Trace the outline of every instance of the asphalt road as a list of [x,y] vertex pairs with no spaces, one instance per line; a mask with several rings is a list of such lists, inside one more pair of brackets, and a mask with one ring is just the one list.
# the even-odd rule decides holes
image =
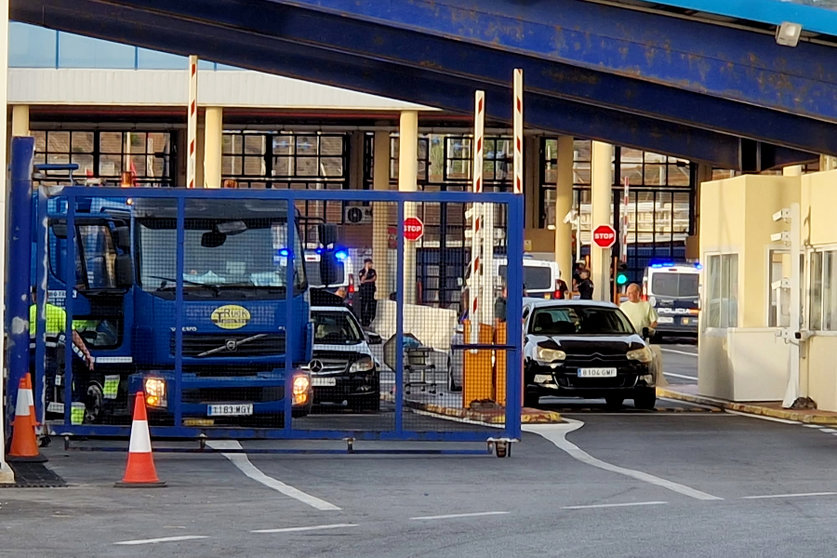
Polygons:
[[[486,556],[832,556],[837,543],[834,518],[837,513],[837,432],[725,413],[580,413],[568,415],[565,425],[529,425],[508,459],[490,456],[370,454],[261,454],[264,448],[346,448],[342,442],[241,441],[241,445],[252,453],[154,453],[158,474],[169,486],[155,489],[119,489],[112,486],[124,473],[126,452],[65,451],[59,443],[45,449],[50,467],[71,485],[63,489],[0,489],[0,556],[229,556],[424,556],[441,557]],[[356,449],[415,449],[418,444],[361,442]],[[164,446],[196,448],[194,443],[168,443]],[[447,420],[424,419],[438,422],[440,429],[451,428]]]

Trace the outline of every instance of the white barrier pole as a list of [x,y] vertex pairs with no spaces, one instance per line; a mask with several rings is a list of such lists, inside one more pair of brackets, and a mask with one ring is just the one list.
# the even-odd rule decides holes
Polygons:
[[198,58],[194,55],[190,55],[188,65],[189,89],[187,130],[188,142],[187,188],[195,188],[196,172],[196,150],[197,128],[197,70]]
[[[469,339],[470,343],[474,344],[478,343],[479,323],[483,321],[482,315],[486,310],[480,291],[482,275],[482,263],[481,259],[482,245],[482,205],[474,202],[471,209],[472,228],[471,243],[471,264],[469,290],[469,310],[468,314],[471,325]],[[474,193],[481,193],[483,189],[483,141],[485,97],[484,91],[475,91],[475,124],[473,146],[473,178],[472,189]]]
[[[8,0],[0,0],[0,44],[0,108],[0,147],[0,191],[2,195],[0,199],[0,277],[5,278],[0,284],[0,301],[5,300],[5,287],[6,267],[5,263],[6,241],[6,201],[8,196],[7,187],[7,109],[8,95],[7,91],[8,81],[8,27],[9,5]],[[4,391],[7,374],[4,351],[0,351],[0,483],[8,484],[15,482],[14,474],[5,461],[5,403],[6,399]],[[0,324],[5,324],[5,305],[0,303]]]
[[523,194],[523,85],[523,69],[515,69],[513,75],[513,80],[514,94],[513,92],[514,114],[513,124],[514,146],[513,170],[514,176],[514,194]]

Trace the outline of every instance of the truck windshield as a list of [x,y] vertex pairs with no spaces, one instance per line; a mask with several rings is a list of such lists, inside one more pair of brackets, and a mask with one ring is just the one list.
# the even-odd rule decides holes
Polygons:
[[[302,290],[307,286],[299,235],[295,235],[295,248],[290,251],[287,245],[287,222],[283,219],[260,218],[225,220],[203,219],[185,219],[184,244],[184,272],[182,278],[184,290],[200,289],[208,286],[214,289],[259,288],[285,288],[287,278],[287,267],[290,253],[294,252],[294,291]],[[138,260],[141,286],[148,291],[174,289],[176,285],[176,253],[177,241],[176,218],[142,218],[137,221]]]
[[698,298],[699,276],[697,273],[686,273],[658,272],[653,274],[651,285],[651,290],[649,294],[656,296],[678,298]]

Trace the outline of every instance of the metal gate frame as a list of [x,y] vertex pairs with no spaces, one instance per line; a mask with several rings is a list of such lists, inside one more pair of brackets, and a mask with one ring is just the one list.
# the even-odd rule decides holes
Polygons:
[[[284,201],[289,209],[295,208],[298,201],[351,201],[393,203],[397,205],[397,230],[403,231],[406,203],[491,203],[506,206],[509,223],[523,224],[523,196],[504,193],[354,191],[234,190],[134,189],[65,187],[59,193],[69,201],[67,214],[68,246],[65,263],[65,300],[67,316],[65,331],[71,331],[75,261],[75,201],[81,198],[100,197],[164,198],[178,199],[178,247],[183,245],[183,223],[186,201],[199,198],[222,199],[264,199]],[[293,428],[293,419],[285,420],[282,428],[207,427],[182,425],[179,396],[177,392],[175,426],[151,426],[151,432],[154,437],[316,440],[374,440],[484,442],[496,439],[519,439],[521,431],[522,323],[512,318],[508,323],[508,339],[513,341],[503,345],[466,345],[467,349],[507,350],[507,402],[504,427],[488,439],[485,431],[461,431],[439,432],[409,430],[403,424],[403,412],[406,407],[402,389],[396,389],[394,430],[305,430]],[[131,426],[70,424],[70,405],[65,405],[65,421],[51,432],[56,435],[104,436],[128,437]],[[404,386],[404,289],[397,289],[395,386]],[[41,189],[37,207],[37,261],[46,264],[46,197]],[[182,347],[183,249],[177,249],[177,281],[175,334],[177,347]],[[507,229],[509,263],[518,262],[517,269],[522,269],[523,226],[512,226]],[[403,285],[405,243],[404,234],[397,234],[396,280]],[[43,308],[46,267],[38,266],[37,283],[39,294],[39,332],[43,331]],[[522,273],[509,273],[507,285],[510,293],[522,292]],[[508,316],[520,316],[523,300],[512,295],[508,301]],[[286,324],[291,322],[293,289],[286,289]],[[36,382],[36,394],[43,389],[43,360],[39,358]],[[71,344],[67,342],[65,378],[71,378]],[[299,332],[286,327],[286,347],[292,347]],[[288,285],[293,283],[293,258],[298,256],[290,253],[286,280]],[[182,350],[176,352],[176,374],[182,373]],[[288,246],[294,246],[295,227],[288,227]],[[291,417],[291,397],[284,397],[286,417]],[[285,394],[291,393],[291,374],[285,374]],[[285,350],[286,370],[292,370],[291,351]],[[38,355],[43,356],[43,344],[38,342]]]

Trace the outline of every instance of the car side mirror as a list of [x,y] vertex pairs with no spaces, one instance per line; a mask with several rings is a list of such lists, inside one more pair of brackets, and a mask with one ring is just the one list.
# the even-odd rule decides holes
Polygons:
[[367,340],[368,345],[378,345],[382,344],[382,337],[378,333],[372,332],[366,332]]

